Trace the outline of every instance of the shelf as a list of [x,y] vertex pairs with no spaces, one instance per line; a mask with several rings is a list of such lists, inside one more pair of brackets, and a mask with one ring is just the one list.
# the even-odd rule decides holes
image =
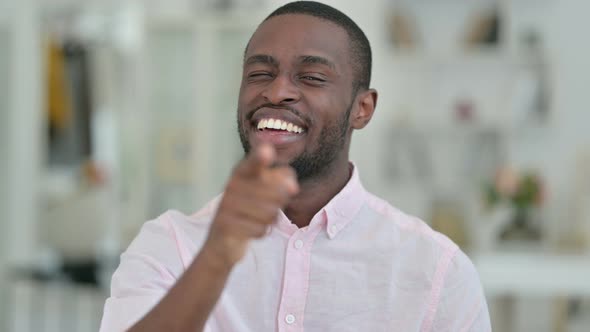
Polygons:
[[590,254],[547,254],[523,252],[509,253],[475,254],[471,257],[480,275],[482,283],[487,295],[517,294],[524,295],[559,296],[569,295],[576,296],[590,296],[590,263]]

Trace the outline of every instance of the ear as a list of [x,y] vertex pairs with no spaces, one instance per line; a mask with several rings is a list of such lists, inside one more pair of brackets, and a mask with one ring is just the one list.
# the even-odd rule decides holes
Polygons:
[[362,129],[368,124],[372,117],[374,113],[376,107],[378,95],[377,91],[374,89],[369,89],[361,93],[356,97],[357,101],[356,102],[357,104],[352,113],[350,119],[351,128],[356,129]]

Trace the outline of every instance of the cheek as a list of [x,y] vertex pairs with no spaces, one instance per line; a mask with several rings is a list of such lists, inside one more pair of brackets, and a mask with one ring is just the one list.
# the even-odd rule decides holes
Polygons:
[[243,107],[245,105],[251,100],[253,95],[254,95],[253,90],[252,88],[243,84],[242,84],[239,91],[238,98],[238,103],[239,107]]
[[253,99],[260,95],[262,91],[265,88],[260,84],[249,84],[246,82],[242,82],[241,86],[240,87],[239,98],[240,98],[246,101]]
[[346,113],[349,105],[339,100],[332,100],[321,105],[318,105],[317,108],[318,112],[317,112],[315,117],[318,122],[321,122],[321,126],[322,128],[338,126],[342,124],[342,120]]
[[241,121],[246,121],[246,119],[247,113],[255,107],[255,102],[254,97],[253,99],[250,92],[245,90],[240,90],[237,101],[237,106],[238,116]]

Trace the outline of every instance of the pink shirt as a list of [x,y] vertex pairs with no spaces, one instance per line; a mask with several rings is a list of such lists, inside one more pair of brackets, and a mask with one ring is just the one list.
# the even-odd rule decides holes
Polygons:
[[[488,311],[477,273],[469,259],[446,237],[434,231],[417,218],[407,215],[364,190],[355,169],[349,183],[312,220],[309,226],[299,230],[282,212],[267,237],[252,242],[248,254],[234,269],[206,327],[206,332],[229,331],[339,331],[405,331],[478,331],[491,331]],[[101,331],[123,331],[147,313],[176,281],[190,264],[203,242],[219,201],[219,196],[191,217],[171,210],[144,225],[136,238],[121,257],[121,264],[113,276],[111,297],[106,301]]]

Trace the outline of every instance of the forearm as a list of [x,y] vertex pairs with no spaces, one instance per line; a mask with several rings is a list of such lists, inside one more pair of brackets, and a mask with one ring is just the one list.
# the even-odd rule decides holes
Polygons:
[[192,331],[202,331],[206,322],[212,311],[224,287],[232,267],[219,259],[205,246],[195,258],[183,275],[162,300],[145,316],[130,329],[131,332],[166,331]]
[[271,145],[262,145],[249,154],[235,169],[226,187],[215,217],[212,222],[206,242],[188,269],[162,300],[149,313],[130,329],[131,332],[142,331],[170,331],[174,332],[187,331],[202,331],[224,287],[233,266],[245,255],[249,241],[266,235],[269,226],[275,222],[279,211],[299,189],[294,170],[288,167],[274,167],[275,151]]

